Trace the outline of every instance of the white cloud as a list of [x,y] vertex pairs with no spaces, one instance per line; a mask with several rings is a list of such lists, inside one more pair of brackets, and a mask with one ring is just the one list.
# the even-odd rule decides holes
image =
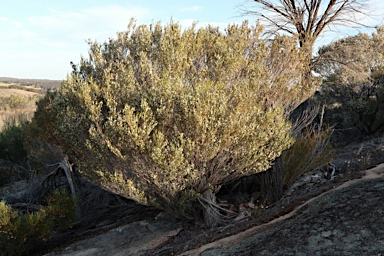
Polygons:
[[4,44],[7,43],[11,45],[19,44],[22,45],[27,45],[33,43],[36,37],[37,38],[38,38],[35,32],[30,31],[23,29],[8,29],[8,30],[4,32],[5,38],[4,36],[5,40],[0,41],[0,44]]
[[196,23],[197,22],[197,27],[202,27],[204,26],[197,21],[197,20],[189,19],[184,19],[180,20],[177,20],[177,21],[181,26],[181,27],[185,29],[191,27],[193,23]]
[[9,28],[20,28],[22,27],[22,23],[21,22],[9,20],[7,17],[0,17],[0,22],[1,22],[5,23],[8,27]]
[[75,27],[76,22],[85,20],[85,15],[80,13],[63,13],[61,14],[54,15],[48,16],[36,16],[28,17],[28,21],[33,25],[45,30],[60,29],[58,30],[66,29],[70,29]]
[[22,23],[20,22],[11,22],[12,25],[17,28],[21,28],[22,27]]
[[63,79],[70,70],[69,61],[77,62],[82,54],[87,54],[88,46],[84,40],[89,39],[96,40],[102,43],[110,37],[114,37],[117,31],[125,30],[131,18],[135,18],[141,23],[151,18],[147,9],[136,7],[124,7],[116,5],[109,5],[109,6],[89,8],[77,11],[66,12],[49,9],[46,15],[25,17],[25,19],[14,21],[0,17],[0,24],[5,22],[4,30],[0,36],[1,55],[3,59],[7,59],[12,60],[13,65],[6,62],[0,63],[0,72],[7,76],[36,78],[40,77],[51,79],[62,77]]
[[[185,28],[190,27],[193,22],[198,22],[198,27],[205,27],[209,21],[223,21],[222,16],[230,16],[224,13],[218,17],[216,12],[207,14],[210,7],[206,7],[205,3],[180,3],[169,5],[155,1],[134,1],[118,0],[119,3],[124,2],[124,4],[110,4],[106,1],[95,1],[81,9],[80,4],[75,7],[65,6],[58,4],[50,4],[35,13],[31,10],[29,15],[11,16],[0,16],[0,23],[2,30],[0,37],[0,55],[4,60],[0,65],[0,73],[6,76],[38,78],[63,78],[70,69],[69,61],[78,62],[81,55],[86,56],[89,46],[84,42],[88,39],[104,42],[110,37],[116,37],[116,32],[125,30],[131,18],[135,18],[138,24],[148,24],[162,20],[163,24],[169,23],[171,16]],[[227,23],[221,22],[214,23],[210,22],[209,24],[223,28],[227,27]],[[103,2],[103,6],[99,5]]]

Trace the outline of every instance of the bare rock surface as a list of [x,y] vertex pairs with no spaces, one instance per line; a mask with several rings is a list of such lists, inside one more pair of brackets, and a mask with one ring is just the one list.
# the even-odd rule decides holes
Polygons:
[[[384,137],[358,143],[350,144],[336,152],[334,163],[338,170],[333,178],[324,179],[321,172],[315,170],[303,176],[278,204],[268,209],[255,210],[249,218],[225,226],[207,229],[195,223],[188,223],[176,220],[170,216],[160,214],[155,218],[151,215],[134,220],[130,223],[96,235],[79,239],[73,243],[57,248],[45,255],[53,256],[58,255],[78,256],[87,255],[157,255],[161,256],[176,255],[320,255],[384,255],[384,164],[364,172],[360,171],[384,162]],[[143,216],[138,211],[137,216]]]
[[170,216],[160,214],[154,219],[150,221],[146,220],[135,222],[115,228],[103,234],[84,240],[74,243],[67,247],[63,248],[59,251],[46,254],[51,256],[56,255],[87,256],[108,255],[118,256],[133,255],[140,255],[144,254],[149,250],[153,249],[168,241],[167,240],[176,235],[182,230],[182,227]]
[[384,255],[384,250],[384,164],[368,171],[364,179],[348,182],[311,200],[289,214],[264,225],[249,229],[243,232],[203,246],[197,249],[181,254],[185,255],[269,255],[379,255]]
[[[308,201],[289,213],[264,224],[255,226],[238,233],[203,245],[191,250],[178,253],[181,255],[309,255],[384,255],[384,165],[381,165],[366,172],[365,177],[347,182]],[[92,255],[172,255],[158,249],[168,245],[169,241],[179,235],[183,229],[182,225],[170,216],[160,214],[155,219],[139,221],[113,229],[105,233],[86,240],[80,241],[58,251],[46,254],[50,256],[59,255],[81,256]]]

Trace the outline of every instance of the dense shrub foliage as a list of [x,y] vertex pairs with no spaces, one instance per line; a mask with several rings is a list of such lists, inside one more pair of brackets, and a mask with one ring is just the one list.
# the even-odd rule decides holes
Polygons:
[[0,110],[8,111],[14,109],[22,108],[26,108],[28,104],[32,101],[37,101],[38,99],[38,97],[24,97],[16,95],[12,95],[8,97],[0,97],[0,105],[2,109]]
[[384,124],[384,28],[379,27],[376,32],[371,35],[361,33],[357,35],[344,38],[321,48],[319,52],[322,57],[315,70],[324,77],[324,83],[321,93],[321,99],[327,103],[326,120],[335,123],[337,128],[346,128],[354,126],[364,133],[369,134],[383,128]]
[[16,163],[20,163],[24,162],[27,156],[27,152],[24,148],[24,128],[27,121],[27,117],[21,114],[19,115],[13,116],[6,119],[2,127],[0,127],[0,159],[2,159]]
[[261,28],[244,23],[240,25],[229,25],[224,33],[218,28],[210,26],[198,29],[194,26],[183,30],[178,23],[171,22],[165,26],[158,24],[136,26],[132,20],[125,32],[118,33],[116,38],[102,44],[90,42],[89,59],[82,59],[65,81],[57,94],[47,96],[39,105],[33,124],[41,137],[59,145],[77,159],[82,173],[94,182],[109,190],[147,205],[152,205],[188,217],[192,216],[195,209],[194,202],[205,193],[215,193],[221,185],[243,176],[266,170],[277,156],[293,142],[290,134],[291,124],[286,121],[286,115],[312,92],[301,87],[303,62],[293,39],[285,37],[269,42],[260,39]]
[[75,211],[75,205],[73,199],[67,192],[56,190],[47,200],[47,206],[41,206],[37,212],[32,212],[23,214],[13,209],[3,201],[0,202],[0,247],[1,255],[24,255],[34,246],[38,243],[49,239],[54,230],[63,230],[70,227],[70,226],[74,221],[76,216]]

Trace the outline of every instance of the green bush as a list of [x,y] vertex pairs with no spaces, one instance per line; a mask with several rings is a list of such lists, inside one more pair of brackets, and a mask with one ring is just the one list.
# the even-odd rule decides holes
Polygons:
[[50,165],[55,164],[63,160],[64,155],[60,149],[54,144],[58,143],[54,141],[55,136],[56,118],[57,114],[52,110],[52,102],[57,93],[49,90],[37,103],[37,111],[35,112],[31,122],[23,129],[24,139],[24,148],[26,149],[28,157],[28,162],[33,169],[39,173],[40,170],[46,171],[46,164]]
[[27,156],[27,152],[24,147],[24,129],[27,119],[25,115],[19,114],[21,115],[12,116],[5,120],[4,125],[0,129],[0,158],[10,161],[14,163],[23,163]]
[[23,255],[30,250],[40,242],[48,240],[54,230],[66,230],[75,219],[74,202],[70,195],[66,192],[61,192],[57,190],[47,199],[48,205],[40,207],[39,211],[30,213],[22,214],[14,210],[2,200],[0,203],[0,247],[1,255]]
[[334,125],[338,129],[347,129],[353,127],[357,128],[362,133],[367,135],[384,130],[384,78],[384,70],[375,70],[372,73],[369,83],[355,84],[352,88],[344,85],[336,85],[325,89],[317,96],[318,100],[327,104],[326,113],[324,119],[326,123]]
[[55,190],[53,194],[47,198],[47,205],[42,209],[45,213],[53,221],[54,227],[53,225],[54,230],[63,231],[67,230],[73,224],[77,217],[76,210],[76,203],[74,198],[66,191]]
[[28,125],[25,130],[25,141],[27,145],[27,148],[33,144],[36,138],[38,138],[40,134],[44,134],[45,138],[44,137],[44,141],[52,142],[51,140],[55,131],[55,127],[56,123],[55,122],[57,114],[52,108],[53,99],[57,96],[57,92],[55,91],[48,90],[43,97],[42,97],[36,103],[38,111],[35,111],[33,118],[33,122]]
[[225,33],[218,28],[210,26],[197,30],[195,25],[183,30],[180,25],[172,22],[164,27],[159,24],[136,26],[132,21],[125,32],[118,33],[116,38],[102,44],[90,42],[90,59],[82,59],[80,64],[63,83],[60,91],[40,104],[32,123],[41,139],[50,138],[51,142],[60,146],[78,160],[81,172],[91,180],[109,190],[147,205],[151,205],[185,217],[194,217],[197,201],[208,200],[224,184],[244,176],[263,171],[269,168],[273,160],[293,142],[290,133],[291,125],[286,119],[287,112],[306,98],[308,93],[302,86],[302,58],[292,38],[282,37],[270,43],[260,39],[261,27],[249,27],[247,21],[241,25],[229,25]]
[[384,54],[384,27],[378,27],[376,32],[370,35],[361,33],[355,36],[346,37],[323,47],[319,50],[320,59],[316,66],[316,70],[325,80],[318,98],[328,105],[326,113],[325,120],[339,129],[346,129],[354,126],[365,134],[370,134],[384,129],[384,68],[383,64]]

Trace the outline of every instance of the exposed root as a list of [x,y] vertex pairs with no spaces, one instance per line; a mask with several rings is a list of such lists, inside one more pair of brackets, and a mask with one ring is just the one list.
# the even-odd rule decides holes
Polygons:
[[207,226],[211,227],[215,226],[219,224],[225,223],[234,218],[238,215],[234,212],[224,208],[218,205],[216,201],[216,197],[214,193],[208,190],[202,194],[204,195],[198,199],[199,203],[203,206],[204,215],[204,219]]
[[55,169],[51,174],[55,175],[57,172],[63,171],[66,177],[71,193],[74,198],[76,198],[76,187],[74,181],[72,166],[69,162],[68,158],[66,155],[63,160],[58,163],[54,164],[56,167]]

